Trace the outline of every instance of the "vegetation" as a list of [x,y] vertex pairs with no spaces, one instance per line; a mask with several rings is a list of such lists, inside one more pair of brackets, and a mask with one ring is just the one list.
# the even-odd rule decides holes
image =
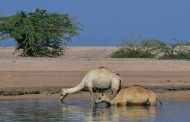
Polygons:
[[28,12],[20,11],[15,14],[17,15],[10,16],[6,21],[2,21],[1,25],[0,26],[0,33],[2,36],[9,35],[10,38],[14,38],[17,42],[17,46],[16,50],[21,50],[23,56],[47,56],[54,57],[58,56],[63,55],[63,46],[69,42],[73,36],[74,36],[78,34],[78,30],[80,30],[79,25],[75,20],[75,19],[68,14],[49,13],[45,10],[40,9],[36,9],[35,12]]
[[173,44],[167,45],[166,44],[161,46],[159,50],[160,50],[160,51],[163,55],[159,57],[162,59],[190,59],[190,50],[188,45],[184,45],[184,42],[183,44],[181,43],[177,43]]
[[154,58],[155,56],[154,52],[153,54],[152,52],[152,48],[146,48],[151,45],[149,45],[149,44],[144,41],[142,42],[135,42],[126,40],[122,40],[122,47],[121,47],[116,51],[112,53],[111,57],[114,58]]
[[[3,25],[3,24],[7,19],[7,17],[3,16],[0,15],[0,29]],[[0,33],[0,39],[4,39],[6,36]]]
[[152,58],[169,59],[190,59],[190,44],[187,40],[187,42],[178,42],[174,44],[167,44],[159,40],[144,40],[140,42],[136,43],[131,42],[133,41],[123,40],[123,45],[116,51],[112,53],[111,57],[114,58]]
[[150,52],[149,50],[145,50],[138,48],[134,49],[136,48],[121,48],[117,51],[112,53],[112,58],[153,58],[155,55],[151,53]]

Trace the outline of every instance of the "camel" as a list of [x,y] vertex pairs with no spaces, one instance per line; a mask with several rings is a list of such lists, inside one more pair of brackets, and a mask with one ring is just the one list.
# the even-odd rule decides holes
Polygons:
[[103,93],[97,98],[95,103],[97,104],[103,102],[105,102],[108,106],[115,105],[147,105],[154,106],[158,103],[156,102],[159,101],[161,105],[162,106],[161,100],[160,102],[159,100],[155,93],[150,90],[144,88],[140,86],[131,86],[133,87],[125,88],[120,90],[115,98],[111,100],[110,99],[107,95]]
[[90,93],[92,102],[94,101],[94,95],[93,90],[94,88],[101,89],[107,89],[111,88],[112,92],[112,93],[115,97],[117,93],[120,88],[121,83],[121,79],[118,75],[113,72],[109,70],[105,67],[102,67],[95,69],[88,72],[84,77],[80,83],[76,86],[72,88],[63,88],[61,94],[61,100],[63,100],[67,95],[76,93],[81,91],[83,89],[87,87]]

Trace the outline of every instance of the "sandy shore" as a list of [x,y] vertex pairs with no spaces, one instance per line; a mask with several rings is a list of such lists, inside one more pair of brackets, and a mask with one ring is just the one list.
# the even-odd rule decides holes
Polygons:
[[[41,58],[19,57],[18,54],[12,54],[15,50],[12,48],[0,48],[0,99],[8,98],[8,97],[17,99],[18,98],[27,98],[27,96],[33,96],[31,95],[22,95],[25,94],[39,94],[34,96],[39,96],[39,98],[47,97],[47,94],[55,94],[59,93],[61,88],[66,87],[71,87],[76,85],[80,82],[83,77],[89,70],[104,66],[115,72],[120,74],[122,78],[122,87],[134,85],[141,85],[151,89],[157,92],[172,93],[175,91],[185,91],[185,95],[189,99],[189,93],[186,94],[186,92],[190,90],[190,61],[180,60],[167,60],[145,59],[113,59],[109,58],[110,53],[118,48],[116,47],[68,47],[65,56],[57,58]],[[53,97],[57,98],[58,95],[52,95]],[[168,93],[167,96],[171,96]],[[20,96],[13,96],[18,95]]]
[[[169,91],[161,93],[156,93],[161,101],[189,101],[190,99],[190,92],[188,91],[182,91],[168,92]],[[26,100],[30,99],[35,100],[43,99],[46,100],[58,99],[60,98],[60,94],[53,94],[49,95],[45,94],[28,94],[24,95],[10,96],[0,96],[0,99],[3,100]],[[89,93],[85,92],[80,93],[82,94],[73,94],[65,98],[65,100],[86,100],[90,101],[90,97]],[[96,94],[98,94],[97,92]]]

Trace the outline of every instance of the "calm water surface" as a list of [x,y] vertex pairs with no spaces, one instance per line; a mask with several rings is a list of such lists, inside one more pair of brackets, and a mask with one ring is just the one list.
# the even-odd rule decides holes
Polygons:
[[182,101],[178,102],[170,101],[163,101],[163,105],[161,108],[158,104],[158,107],[111,107],[107,108],[104,104],[99,105],[95,108],[91,108],[90,101],[68,100],[64,103],[62,103],[58,100],[4,100],[0,102],[0,122],[13,121],[29,121],[38,122],[36,121],[45,122],[51,121],[53,122],[60,121],[73,122],[71,121],[84,122],[98,121],[107,122],[111,121],[116,122],[190,122],[190,101]]

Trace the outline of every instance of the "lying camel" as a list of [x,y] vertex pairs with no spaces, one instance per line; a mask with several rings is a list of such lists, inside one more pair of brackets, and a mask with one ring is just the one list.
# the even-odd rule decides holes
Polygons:
[[104,102],[108,105],[146,105],[155,106],[157,103],[158,100],[162,106],[161,100],[160,102],[159,100],[155,93],[142,87],[138,86],[133,86],[128,88],[122,89],[120,90],[116,97],[112,100],[110,100],[110,98],[104,94],[102,93],[96,100],[96,104],[103,102]]
[[79,92],[80,91],[84,88],[88,88],[91,95],[91,100],[94,101],[94,97],[93,88],[104,89],[112,88],[111,89],[113,94],[115,97],[120,87],[121,83],[121,78],[116,74],[112,72],[106,68],[104,67],[100,67],[100,68],[93,70],[89,71],[84,77],[80,83],[76,86],[72,88],[63,88],[61,94],[61,100],[63,100],[67,95]]

